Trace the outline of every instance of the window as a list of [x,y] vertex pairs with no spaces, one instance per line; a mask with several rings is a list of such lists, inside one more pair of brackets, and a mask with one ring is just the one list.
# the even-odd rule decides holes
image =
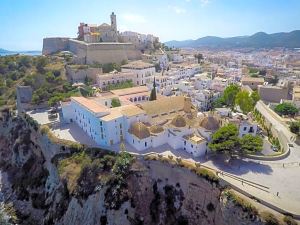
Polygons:
[[102,121],[100,121],[100,126],[102,126]]
[[145,147],[147,147],[147,142],[145,142]]
[[133,142],[134,144],[134,139],[132,140]]
[[193,148],[193,145],[191,143],[191,148]]
[[246,131],[247,129],[247,127],[245,127],[244,126],[243,131]]
[[184,145],[186,145],[186,141],[184,141]]
[[249,129],[249,133],[253,133],[254,131],[253,127],[250,127]]

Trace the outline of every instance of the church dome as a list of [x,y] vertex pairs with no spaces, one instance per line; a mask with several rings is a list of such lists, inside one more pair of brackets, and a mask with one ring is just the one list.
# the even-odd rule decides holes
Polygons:
[[150,127],[150,132],[153,133],[157,133],[155,134],[163,132],[164,130],[162,126],[156,125],[154,125]]
[[219,122],[217,118],[213,116],[208,116],[204,118],[203,118],[200,123],[200,126],[206,129],[207,130],[213,131],[219,129],[220,125],[219,127]]
[[132,124],[129,130],[129,134],[130,133],[134,135],[140,139],[144,139],[145,138],[150,137],[150,132],[148,128],[141,122],[136,122]]
[[186,125],[186,121],[184,117],[180,115],[175,116],[170,123],[176,127],[185,127]]

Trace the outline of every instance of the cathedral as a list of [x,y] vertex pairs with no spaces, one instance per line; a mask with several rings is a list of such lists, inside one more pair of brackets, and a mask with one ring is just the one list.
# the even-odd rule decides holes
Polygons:
[[80,40],[84,41],[88,43],[107,42],[118,42],[118,36],[117,25],[116,16],[113,11],[110,17],[111,19],[111,24],[103,23],[101,25],[91,24],[80,23],[78,27],[78,40]]

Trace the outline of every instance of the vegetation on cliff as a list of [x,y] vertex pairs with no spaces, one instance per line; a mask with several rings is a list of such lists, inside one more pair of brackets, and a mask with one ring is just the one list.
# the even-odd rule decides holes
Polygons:
[[80,199],[85,199],[94,192],[101,188],[102,186],[107,185],[108,187],[105,197],[105,201],[108,208],[118,209],[122,203],[128,199],[127,185],[126,178],[129,174],[130,168],[134,158],[129,154],[125,152],[118,154],[109,151],[98,149],[87,149],[84,151],[74,154],[70,157],[63,159],[58,162],[58,171],[62,179],[66,179],[68,188],[71,194]]
[[66,79],[64,67],[64,58],[53,56],[36,56],[14,55],[0,57],[0,106],[14,106],[16,97],[16,85],[30,85],[33,89],[33,103],[49,102],[50,105],[54,105],[54,103],[69,97],[72,95],[77,95],[79,94],[76,88],[72,87],[70,83]]

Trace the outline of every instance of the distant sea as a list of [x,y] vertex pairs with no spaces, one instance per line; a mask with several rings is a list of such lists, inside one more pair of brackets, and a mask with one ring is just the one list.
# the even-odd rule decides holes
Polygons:
[[22,51],[24,52],[20,51],[12,52],[8,51],[10,52],[0,52],[0,56],[5,56],[18,54],[23,55],[33,56],[37,56],[42,55],[42,52],[40,51]]

